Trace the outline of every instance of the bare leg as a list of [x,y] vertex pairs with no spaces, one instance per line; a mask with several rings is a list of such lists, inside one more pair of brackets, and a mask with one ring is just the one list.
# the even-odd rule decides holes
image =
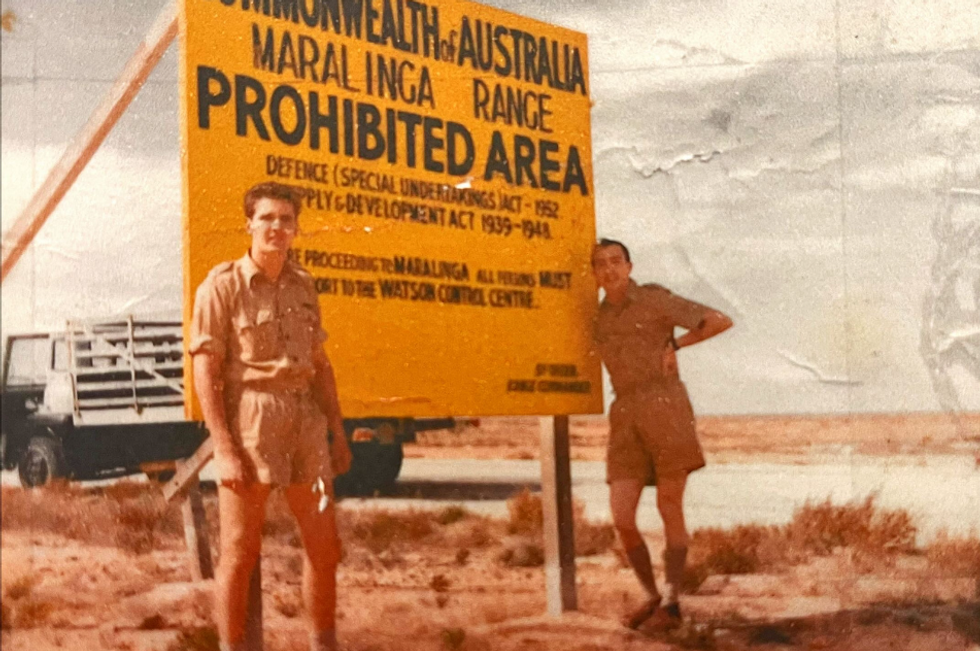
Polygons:
[[220,559],[216,574],[216,620],[219,637],[225,647],[233,648],[241,643],[244,634],[247,611],[248,589],[252,572],[260,553],[262,524],[264,520],[265,506],[270,490],[270,485],[253,483],[246,487],[233,489],[222,485],[218,489],[220,533]]
[[658,509],[663,520],[666,540],[666,548],[664,552],[666,580],[668,586],[667,601],[671,604],[676,603],[683,581],[689,539],[683,512],[683,498],[687,480],[686,475],[682,477],[658,478],[657,497]]
[[650,597],[638,610],[627,617],[624,623],[631,628],[637,628],[656,611],[661,599],[657,588],[649,552],[636,524],[636,511],[644,485],[640,480],[617,480],[610,483],[610,503],[614,524],[624,548],[629,562],[641,584]]
[[286,498],[299,526],[304,549],[303,595],[311,627],[311,651],[332,651],[336,648],[336,571],[340,556],[339,539],[337,535],[334,502],[332,494],[326,508],[320,511],[319,504],[322,494],[312,491],[309,484],[295,484],[285,490]]

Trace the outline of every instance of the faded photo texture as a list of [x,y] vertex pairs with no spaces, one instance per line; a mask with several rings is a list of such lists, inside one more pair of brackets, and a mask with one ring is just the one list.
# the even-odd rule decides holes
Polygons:
[[[637,282],[654,282],[732,316],[734,329],[678,355],[709,465],[691,478],[687,497],[692,574],[685,629],[667,636],[627,632],[616,623],[620,611],[640,596],[611,531],[603,466],[606,418],[572,418],[573,493],[578,547],[579,632],[555,622],[507,624],[545,610],[540,531],[538,424],[535,418],[482,419],[479,425],[423,435],[406,447],[401,488],[376,504],[352,499],[341,512],[345,554],[340,576],[340,638],[351,649],[738,649],[766,643],[794,649],[977,649],[980,638],[980,315],[980,3],[973,0],[656,0],[497,0],[486,4],[587,34],[596,232],[630,245]],[[188,579],[179,509],[148,490],[68,487],[42,500],[19,488],[16,472],[4,471],[3,537],[4,649],[217,649],[210,636],[209,589]],[[2,336],[63,327],[66,320],[126,316],[179,319],[183,306],[178,59],[175,43],[2,286]],[[5,234],[115,80],[165,3],[158,0],[2,0],[2,224]],[[304,648],[298,550],[282,504],[271,505],[266,580],[266,649]],[[643,496],[638,517],[659,568],[663,540],[653,489]]]

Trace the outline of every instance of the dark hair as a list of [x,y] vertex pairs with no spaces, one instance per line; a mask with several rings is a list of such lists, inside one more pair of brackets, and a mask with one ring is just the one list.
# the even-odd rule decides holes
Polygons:
[[594,263],[594,256],[595,252],[602,248],[613,246],[617,246],[621,248],[626,262],[631,263],[630,253],[627,247],[622,242],[606,238],[601,238],[595,246],[593,252],[593,265]]
[[247,218],[250,219],[254,216],[255,209],[255,205],[259,199],[266,198],[286,201],[290,203],[294,210],[294,215],[297,219],[300,213],[301,207],[300,199],[296,190],[290,186],[281,183],[273,182],[263,182],[253,186],[244,194],[244,211]]

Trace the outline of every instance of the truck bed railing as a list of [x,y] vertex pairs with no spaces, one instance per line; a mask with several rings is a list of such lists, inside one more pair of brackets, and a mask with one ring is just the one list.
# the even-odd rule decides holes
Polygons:
[[130,317],[124,321],[109,323],[88,323],[80,321],[69,321],[66,331],[67,359],[72,388],[75,416],[80,416],[83,411],[132,408],[139,413],[147,407],[184,405],[182,326],[179,322],[138,322]]

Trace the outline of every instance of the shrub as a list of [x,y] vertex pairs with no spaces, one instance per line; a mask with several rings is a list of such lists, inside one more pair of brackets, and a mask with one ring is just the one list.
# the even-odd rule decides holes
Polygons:
[[5,596],[10,599],[16,600],[24,598],[30,595],[36,583],[35,577],[29,574],[26,574],[14,580],[10,584],[5,587],[4,592]]
[[460,521],[469,516],[469,513],[466,508],[459,505],[450,505],[441,510],[436,516],[436,522],[441,525],[446,526]]
[[532,493],[526,488],[507,501],[507,507],[509,515],[507,529],[508,533],[515,534],[539,534],[543,529],[543,511],[541,497]]
[[442,640],[444,648],[450,651],[455,651],[461,649],[466,638],[466,634],[464,630],[460,628],[451,628],[442,630]]
[[980,540],[974,535],[967,537],[950,537],[946,531],[939,533],[936,537],[923,551],[933,567],[944,575],[962,577],[975,577],[980,576]]
[[168,647],[167,651],[220,651],[218,635],[214,628],[206,627],[182,632],[177,640]]
[[916,530],[907,512],[898,510],[880,510],[875,504],[876,495],[870,495],[863,502],[840,505],[832,504],[829,498],[823,503],[813,504],[809,502],[795,512],[792,520],[785,529],[789,544],[808,552],[825,555],[838,548],[855,548],[860,551],[881,554],[908,552],[914,550]]
[[360,543],[376,554],[389,549],[395,541],[416,542],[429,536],[434,532],[432,514],[413,509],[402,512],[394,512],[381,510],[355,513],[345,511],[343,520],[349,534],[344,539]]

